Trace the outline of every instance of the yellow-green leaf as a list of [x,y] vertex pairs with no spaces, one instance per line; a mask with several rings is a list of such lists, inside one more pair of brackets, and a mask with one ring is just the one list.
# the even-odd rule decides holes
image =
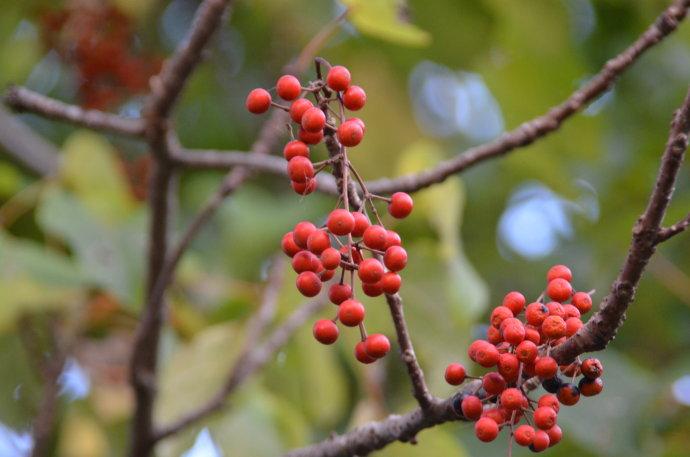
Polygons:
[[428,45],[431,41],[431,35],[413,24],[409,23],[402,19],[401,2],[397,0],[343,0],[344,4],[350,8],[349,19],[360,32],[381,39],[403,45],[420,47]]

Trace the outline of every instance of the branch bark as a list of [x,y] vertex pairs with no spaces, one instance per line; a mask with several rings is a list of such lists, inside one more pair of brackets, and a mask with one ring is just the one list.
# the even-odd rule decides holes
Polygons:
[[391,179],[381,179],[366,183],[370,192],[378,194],[388,194],[399,191],[413,192],[443,181],[450,176],[463,171],[484,161],[502,156],[518,148],[524,147],[558,129],[564,122],[597,98],[611,87],[619,76],[626,70],[647,50],[661,41],[676,29],[681,21],[685,18],[690,4],[690,0],[675,0],[640,37],[619,55],[609,60],[598,73],[583,87],[576,91],[562,103],[552,108],[545,114],[524,123],[517,128],[502,135],[494,141],[472,148],[453,158],[442,162],[428,170]]

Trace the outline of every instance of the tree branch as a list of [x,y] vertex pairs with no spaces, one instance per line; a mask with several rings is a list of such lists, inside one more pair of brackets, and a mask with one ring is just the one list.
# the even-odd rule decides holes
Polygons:
[[688,143],[688,134],[690,130],[690,90],[681,107],[675,114],[667,143],[662,158],[654,189],[651,193],[647,207],[634,226],[631,246],[622,268],[609,293],[603,300],[597,313],[572,337],[552,351],[552,356],[562,364],[567,363],[583,352],[602,350],[613,339],[624,320],[627,309],[634,299],[637,286],[643,272],[657,245],[668,238],[666,231],[660,227],[672,196],[677,177]]
[[40,177],[56,175],[59,165],[59,151],[50,143],[37,134],[29,127],[16,118],[0,105],[0,145],[5,151],[7,156],[26,170]]
[[367,187],[373,194],[388,194],[398,191],[413,192],[443,181],[450,176],[463,171],[486,160],[499,157],[518,148],[524,147],[558,129],[563,122],[592,102],[613,85],[618,76],[631,66],[643,53],[674,31],[685,17],[690,6],[690,0],[675,0],[638,39],[620,54],[606,63],[600,71],[583,87],[576,91],[562,103],[552,108],[545,114],[524,123],[514,130],[505,133],[492,142],[472,148],[453,158],[442,162],[428,170],[391,179],[384,178],[367,183]]
[[658,235],[658,239],[660,242],[665,241],[674,236],[686,230],[690,225],[690,212],[686,217],[671,226],[662,228],[659,231]]
[[18,112],[31,112],[52,119],[66,122],[100,131],[104,131],[131,136],[142,136],[144,132],[144,124],[141,119],[126,118],[118,115],[106,113],[98,110],[86,110],[78,106],[69,104],[43,95],[23,87],[17,86],[10,86],[5,95],[4,100],[7,105]]

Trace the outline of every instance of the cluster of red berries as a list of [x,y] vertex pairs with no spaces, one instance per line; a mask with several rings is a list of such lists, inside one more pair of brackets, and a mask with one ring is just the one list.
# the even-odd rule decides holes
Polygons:
[[[592,309],[591,292],[574,292],[571,285],[572,273],[565,265],[557,265],[548,270],[546,291],[534,302],[527,305],[525,298],[520,292],[512,291],[505,296],[501,305],[492,310],[486,340],[476,340],[469,346],[468,353],[471,360],[486,368],[497,368],[480,378],[467,377],[465,367],[457,363],[450,364],[445,371],[445,380],[452,385],[459,385],[468,378],[481,379],[483,385],[473,394],[464,394],[455,398],[454,407],[457,413],[468,420],[475,421],[475,434],[479,440],[486,442],[494,441],[503,427],[510,427],[512,440],[519,445],[528,447],[536,453],[558,443],[563,436],[557,421],[560,404],[571,406],[578,402],[581,395],[587,397],[599,394],[603,388],[603,366],[598,359],[577,360],[570,365],[559,366],[556,360],[549,356],[551,350],[576,333],[582,325],[581,316]],[[546,392],[536,401],[529,397],[529,387],[524,383],[536,376]],[[576,385],[576,377],[583,375]],[[528,423],[519,425],[523,418]]]
[[[370,297],[397,293],[403,283],[399,273],[407,265],[407,254],[397,233],[384,227],[375,204],[375,200],[387,202],[388,214],[397,219],[408,217],[413,208],[413,200],[407,193],[397,192],[389,198],[369,193],[364,182],[348,159],[347,148],[361,143],[365,129],[364,124],[359,118],[345,118],[345,110],[359,110],[365,105],[366,95],[362,88],[351,84],[350,72],[343,66],[334,66],[329,69],[325,81],[320,78],[303,87],[296,77],[284,74],[277,80],[276,91],[280,98],[292,102],[289,107],[273,102],[270,92],[263,89],[253,89],[246,99],[246,108],[253,113],[264,113],[272,106],[289,112],[291,120],[300,125],[298,139],[289,141],[283,150],[292,187],[298,194],[307,195],[316,188],[316,174],[330,166],[339,172],[340,196],[337,207],[328,215],[324,224],[319,226],[307,221],[298,222],[293,230],[283,236],[281,246],[285,254],[292,258],[292,266],[297,274],[296,287],[304,296],[313,297],[320,293],[324,283],[332,279],[340,269],[339,281],[329,284],[328,295],[330,301],[339,307],[335,318],[318,320],[313,327],[313,334],[316,340],[324,344],[333,344],[339,336],[338,322],[349,327],[360,327],[360,340],[353,351],[357,360],[366,364],[371,363],[387,354],[391,347],[389,339],[383,334],[367,334],[364,324],[365,306],[355,298],[355,272],[360,281],[363,293]],[[311,163],[309,145],[318,144],[325,136],[337,141],[339,151],[323,162]],[[363,194],[360,208],[350,209],[348,182],[352,176],[356,179]],[[307,94],[313,96],[314,103],[306,98]],[[372,223],[369,210],[376,223]],[[317,62],[317,74],[321,73]]]

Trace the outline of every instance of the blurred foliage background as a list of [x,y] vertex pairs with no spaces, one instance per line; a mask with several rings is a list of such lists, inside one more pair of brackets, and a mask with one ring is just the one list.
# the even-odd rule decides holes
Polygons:
[[[208,58],[193,76],[177,111],[176,124],[182,143],[194,148],[248,149],[263,119],[244,112],[244,96],[252,87],[272,87],[281,67],[348,4],[358,7],[321,53],[329,61],[348,66],[369,97],[361,116],[367,124],[367,137],[351,157],[367,179],[418,170],[492,138],[560,102],[641,33],[669,2],[658,0],[407,0],[317,0],[240,0],[214,39]],[[417,194],[415,213],[403,222],[388,221],[403,235],[410,257],[402,294],[417,351],[435,395],[451,395],[441,376],[446,363],[465,360],[468,341],[482,333],[486,311],[512,289],[535,299],[541,292],[547,267],[564,262],[575,271],[574,286],[604,296],[625,256],[633,223],[646,203],[671,118],[690,82],[690,24],[684,24],[676,34],[644,56],[609,92],[547,139]],[[79,129],[28,114],[20,118],[60,149],[60,172],[52,178],[33,177],[12,163],[0,149],[0,457],[22,455],[31,446],[30,427],[40,399],[41,379],[34,367],[51,349],[28,350],[53,325],[73,335],[72,349],[62,376],[56,455],[68,457],[122,456],[132,407],[126,372],[128,350],[142,301],[147,210],[144,204],[149,163],[143,143]],[[247,319],[258,304],[270,256],[279,249],[280,236],[300,219],[322,219],[334,203],[320,194],[304,199],[286,191],[286,181],[267,176],[254,179],[228,200],[185,257],[170,296],[172,309],[162,348],[161,390],[155,416],[166,423],[210,396],[232,362]],[[685,456],[690,442],[690,238],[680,236],[663,245],[650,264],[624,328],[602,358],[606,367],[605,393],[559,415],[565,443],[547,452],[554,456]],[[16,83],[69,102],[131,115],[138,115],[150,77],[185,34],[198,2],[142,0],[0,1],[0,84]],[[369,420],[415,407],[404,369],[395,355],[366,368],[353,361],[354,330],[331,348],[314,343],[309,324],[300,330],[263,373],[253,378],[233,397],[232,408],[159,445],[158,456],[273,456]],[[498,456],[507,449],[504,437],[489,446],[477,443],[467,424],[452,423],[421,433],[418,446],[394,444],[377,456]],[[177,228],[182,229],[219,182],[219,172],[182,175]],[[668,222],[681,218],[690,208],[690,182],[687,165],[681,176]],[[394,334],[382,299],[368,299],[368,326]],[[280,301],[279,319],[300,304],[290,271]]]

